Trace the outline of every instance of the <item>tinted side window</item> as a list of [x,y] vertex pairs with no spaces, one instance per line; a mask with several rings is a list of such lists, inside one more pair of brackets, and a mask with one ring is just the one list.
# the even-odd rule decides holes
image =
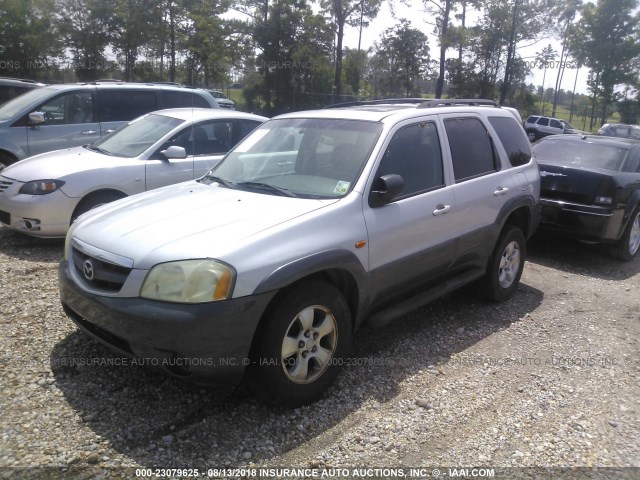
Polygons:
[[210,104],[201,96],[187,90],[188,91],[163,90],[164,108],[198,107],[206,108],[210,108]]
[[523,165],[529,162],[531,157],[530,144],[526,137],[522,133],[522,127],[514,120],[507,117],[489,117],[489,121],[495,130],[501,142],[507,153],[510,162],[512,166],[518,166]]
[[[256,128],[260,125],[260,122],[249,120],[238,120],[234,122],[233,143],[232,147],[236,145],[241,140]],[[288,150],[293,150],[293,137],[290,142],[292,147]],[[289,141],[289,139],[286,140]]]
[[526,123],[535,123],[538,118],[540,117],[535,116],[531,116],[527,118]]
[[553,120],[550,120],[550,126],[554,128],[559,128],[559,129],[563,128],[562,124],[559,121],[555,120],[551,119]]
[[457,182],[491,172],[496,170],[493,146],[488,133],[481,121],[475,118],[456,118],[445,120],[445,127],[451,150],[455,178]]
[[90,92],[70,92],[58,96],[48,101],[40,106],[35,110],[44,112],[47,125],[60,125],[71,124],[90,123],[94,121],[92,96]]
[[434,123],[427,122],[404,127],[398,130],[394,135],[386,150],[379,167],[376,177],[392,174],[400,174],[403,178],[405,183],[402,195],[404,197],[444,185],[441,149],[436,127]]
[[537,123],[539,125],[544,126],[548,126],[549,124],[549,119],[547,118],[540,118]]
[[128,121],[157,109],[156,91],[116,90],[104,90],[99,92],[100,122],[121,121]]

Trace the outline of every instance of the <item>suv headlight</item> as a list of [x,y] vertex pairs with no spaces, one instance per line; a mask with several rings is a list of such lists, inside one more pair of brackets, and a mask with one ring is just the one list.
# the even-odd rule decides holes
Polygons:
[[47,179],[45,180],[40,180],[30,181],[26,183],[19,189],[19,193],[23,194],[32,195],[45,195],[53,192],[57,190],[65,184],[65,181],[58,180]]
[[140,296],[148,299],[180,303],[203,303],[224,300],[230,297],[235,277],[235,272],[231,267],[211,259],[177,261],[155,265],[147,275],[141,288]]

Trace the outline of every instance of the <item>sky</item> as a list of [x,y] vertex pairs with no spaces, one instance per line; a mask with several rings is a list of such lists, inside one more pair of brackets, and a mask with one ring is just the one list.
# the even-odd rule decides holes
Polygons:
[[[396,25],[401,17],[409,19],[413,27],[418,29],[428,36],[431,58],[439,58],[439,48],[437,37],[432,34],[434,28],[431,15],[424,12],[421,1],[412,2],[420,8],[415,8],[403,5],[398,2],[395,8],[395,18],[390,10],[388,2],[384,2],[380,12],[374,21],[367,27],[363,29],[362,38],[362,48],[369,48],[377,41],[385,30]],[[558,73],[559,65],[550,65],[545,74],[543,69],[534,68],[531,75],[527,76],[527,83],[532,83],[537,86],[542,85],[544,77],[544,88],[555,88],[556,77]],[[543,38],[535,44],[518,50],[519,55],[526,61],[534,62],[537,53],[550,44],[560,55],[561,45],[557,39],[551,38]],[[344,46],[355,49],[358,47],[358,28],[346,26],[345,31]],[[566,68],[560,88],[572,91],[576,75],[576,69]],[[587,86],[586,82],[588,73],[587,68],[582,68],[578,73],[578,79],[576,87],[576,93],[587,93]],[[448,55],[456,56],[458,52],[452,48]]]

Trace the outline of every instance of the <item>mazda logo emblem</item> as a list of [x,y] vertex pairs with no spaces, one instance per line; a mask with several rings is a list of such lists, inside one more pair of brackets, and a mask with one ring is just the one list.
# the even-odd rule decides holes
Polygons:
[[83,271],[84,275],[87,280],[92,281],[94,277],[94,266],[90,260],[86,260],[83,264]]

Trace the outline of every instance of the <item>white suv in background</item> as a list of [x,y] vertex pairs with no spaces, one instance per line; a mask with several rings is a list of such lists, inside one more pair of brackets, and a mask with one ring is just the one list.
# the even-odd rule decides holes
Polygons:
[[567,122],[563,120],[555,118],[542,116],[529,116],[524,123],[524,128],[530,141],[533,142],[545,136],[557,134],[576,134],[581,132]]

